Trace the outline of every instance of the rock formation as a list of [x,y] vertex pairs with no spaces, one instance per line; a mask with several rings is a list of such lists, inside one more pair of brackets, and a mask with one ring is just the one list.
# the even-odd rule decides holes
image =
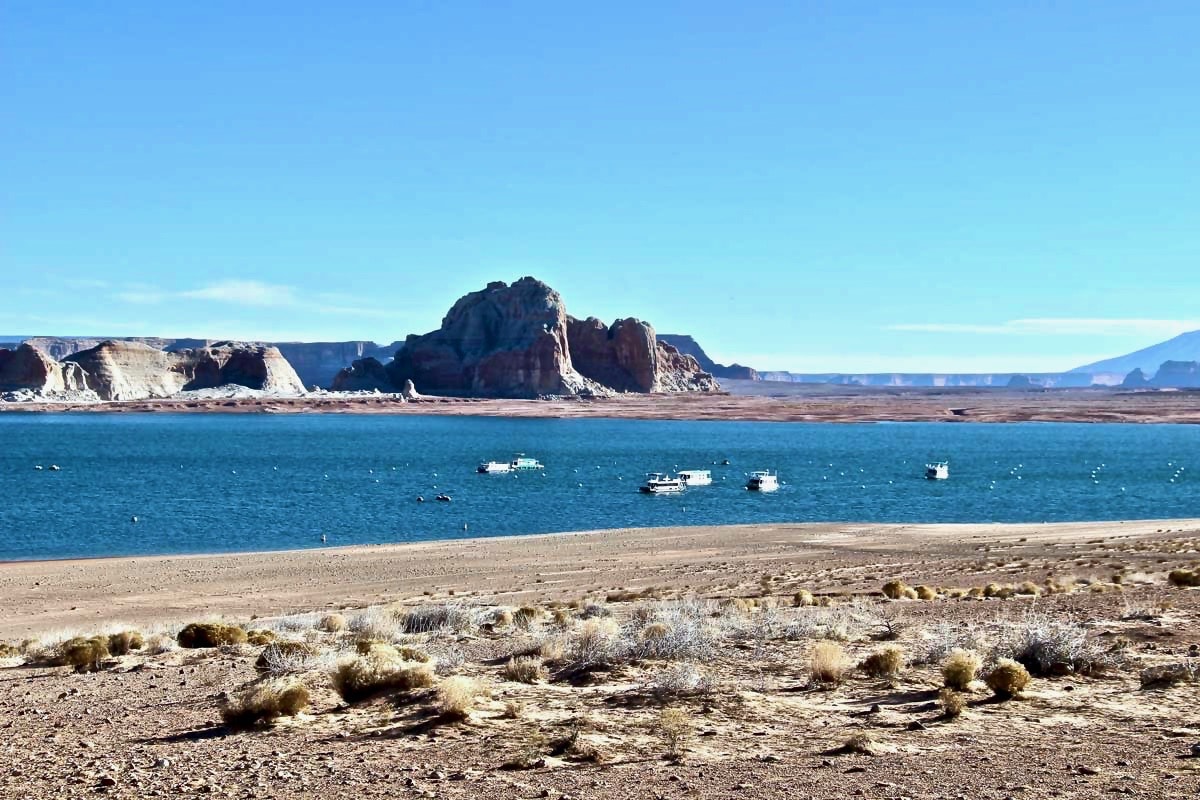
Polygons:
[[510,285],[497,281],[458,300],[443,319],[440,329],[427,334],[409,336],[390,364],[384,365],[375,359],[361,359],[339,373],[334,382],[334,389],[395,391],[408,381],[427,394],[511,398],[529,398],[547,395],[599,396],[620,392],[709,391],[720,387],[692,358],[657,340],[652,326],[634,319],[618,320],[611,328],[594,319],[579,321],[568,316],[561,296],[543,282],[527,276]]
[[658,340],[652,325],[632,318],[615,321],[611,327],[594,318],[583,320],[570,319],[568,326],[568,339],[573,363],[581,374],[594,381],[619,392],[638,392],[642,393],[715,390],[718,386],[710,374],[703,372],[694,358],[681,354],[677,348]]
[[93,348],[72,354],[62,362],[64,369],[76,368],[81,372],[84,385],[103,400],[131,400],[170,396],[186,390],[203,389],[232,384],[284,395],[302,395],[304,388],[295,372],[276,348],[241,343],[223,342],[206,347],[173,351],[165,351],[139,342],[121,341],[105,341]]
[[30,390],[45,394],[81,391],[86,388],[83,373],[76,364],[62,364],[28,343],[24,343],[12,350],[0,349],[0,391]]
[[1149,385],[1158,388],[1200,388],[1200,361],[1186,361],[1170,360],[1162,363],[1153,378],[1149,381]]
[[752,368],[734,363],[728,366],[716,363],[711,359],[696,340],[691,335],[671,334],[658,334],[659,341],[674,346],[680,353],[694,357],[702,369],[719,379],[748,380],[756,381],[760,379],[758,372]]

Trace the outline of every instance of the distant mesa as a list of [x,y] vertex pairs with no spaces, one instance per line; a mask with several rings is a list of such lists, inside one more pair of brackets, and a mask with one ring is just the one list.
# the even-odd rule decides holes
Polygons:
[[680,353],[694,357],[703,370],[717,378],[754,381],[760,379],[758,373],[755,369],[737,364],[725,365],[715,363],[705,352],[696,340],[691,335],[675,334],[658,334],[659,342],[664,342],[675,347]]
[[211,346],[173,351],[161,350],[141,342],[105,340],[91,348],[73,353],[60,362],[26,342],[13,351],[0,349],[0,391],[28,391],[41,395],[71,395],[100,400],[134,400],[169,397],[183,391],[234,385],[284,395],[301,395],[305,389],[294,371],[275,347],[229,342],[216,343]]
[[1071,372],[1098,373],[1116,373],[1123,376],[1127,375],[1136,369],[1140,369],[1144,375],[1155,375],[1166,362],[1193,362],[1200,361],[1200,330],[1181,334],[1163,342],[1124,355],[1075,368]]
[[651,325],[633,318],[616,321],[611,327],[593,318],[581,321],[568,315],[560,294],[536,278],[524,277],[511,285],[496,281],[461,298],[450,308],[438,329],[423,335],[410,335],[389,364],[373,358],[358,360],[335,376],[333,390],[372,389],[395,391],[410,384],[426,394],[472,397],[529,398],[548,396],[600,397],[620,392],[649,392],[716,391],[720,386],[693,358],[658,340]]

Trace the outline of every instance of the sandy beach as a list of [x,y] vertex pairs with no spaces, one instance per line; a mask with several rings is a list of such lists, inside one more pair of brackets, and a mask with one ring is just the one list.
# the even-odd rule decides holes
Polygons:
[[[1104,536],[1123,541],[1154,541],[1168,531],[1200,532],[1200,519],[1059,524],[972,525],[795,524],[614,530],[584,533],[467,539],[396,545],[239,554],[90,559],[0,564],[0,591],[8,611],[0,621],[0,639],[18,639],[56,628],[80,628],[116,620],[136,624],[189,621],[214,615],[240,618],[452,597],[519,604],[526,599],[562,601],[623,590],[666,587],[698,596],[725,596],[751,592],[762,572],[793,571],[804,585],[831,591],[877,590],[877,574],[900,572],[915,581],[948,583],[958,569],[986,547],[1016,548],[1024,558],[1053,558],[1068,550],[1085,559],[1093,549],[1081,543]],[[985,572],[977,580],[996,578]]]

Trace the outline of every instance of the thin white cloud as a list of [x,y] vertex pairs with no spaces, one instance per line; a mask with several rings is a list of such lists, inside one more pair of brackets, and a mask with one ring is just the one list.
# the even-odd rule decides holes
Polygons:
[[1139,335],[1168,337],[1192,330],[1200,329],[1200,320],[1107,318],[1027,318],[1011,320],[997,324],[949,323],[909,323],[886,326],[885,330],[894,331],[963,334],[1008,335],[1053,335],[1124,336]]
[[131,284],[112,294],[112,298],[126,303],[140,305],[155,305],[182,300],[196,300],[259,308],[282,308],[330,316],[354,316],[376,318],[388,318],[394,316],[394,310],[355,305],[356,298],[351,295],[327,293],[318,293],[310,299],[303,296],[295,287],[252,280],[227,280],[184,291],[168,291],[148,284]]

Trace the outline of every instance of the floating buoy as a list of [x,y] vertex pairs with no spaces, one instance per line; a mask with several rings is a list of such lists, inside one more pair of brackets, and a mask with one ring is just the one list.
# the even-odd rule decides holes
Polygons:
[[44,469],[42,465],[39,464],[34,466],[34,470],[38,471],[42,471]]
[[424,502],[424,500],[423,496],[417,496],[416,499],[417,502]]
[[322,534],[321,537],[321,542],[324,543],[327,541],[327,538],[325,534]]
[[134,515],[130,518],[131,523],[137,523],[140,521],[139,520],[138,516]]
[[61,468],[56,464],[51,464],[49,468],[50,471],[60,471]]
[[441,502],[451,502],[451,497],[447,495],[443,494],[438,494],[435,499]]
[[464,523],[462,527],[463,530],[467,530],[468,528],[468,524],[466,523]]

